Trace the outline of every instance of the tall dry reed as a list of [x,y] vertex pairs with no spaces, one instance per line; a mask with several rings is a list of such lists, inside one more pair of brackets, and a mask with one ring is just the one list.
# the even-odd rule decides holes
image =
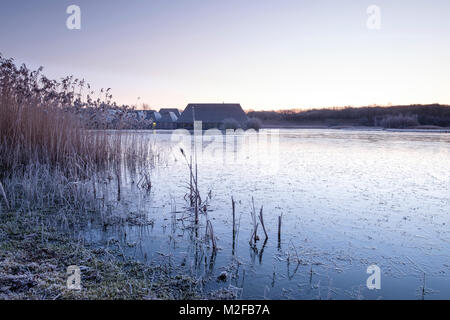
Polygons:
[[24,65],[17,67],[11,59],[0,57],[0,179],[24,169],[28,164],[47,164],[54,168],[64,169],[70,175],[79,175],[86,174],[91,167],[103,164],[110,159],[112,148],[105,135],[100,135],[83,129],[79,120],[73,111],[75,107],[82,108],[81,97],[76,93],[81,91],[83,84],[79,81],[70,77],[58,82],[51,80],[40,74],[41,69],[32,72]]
[[29,70],[25,65],[17,66],[12,59],[7,59],[0,56],[0,182],[5,188],[3,206],[0,199],[0,207],[29,210],[40,208],[55,210],[67,209],[67,211],[95,211],[97,191],[95,179],[99,178],[103,172],[119,172],[123,163],[141,165],[151,158],[155,161],[154,149],[142,144],[130,143],[124,140],[120,131],[98,131],[86,130],[83,126],[83,119],[81,115],[86,107],[104,112],[104,107],[111,104],[109,90],[101,91],[104,98],[91,99],[94,93],[85,81],[67,77],[60,81],[50,80],[41,74],[42,68],[34,71]]

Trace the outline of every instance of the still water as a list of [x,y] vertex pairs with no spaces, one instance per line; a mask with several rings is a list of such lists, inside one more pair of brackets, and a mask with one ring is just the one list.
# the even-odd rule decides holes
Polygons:
[[[207,215],[213,226],[218,248],[215,255],[205,240],[205,216],[201,215],[198,236],[194,235],[187,199],[189,176],[188,166],[180,151],[182,146],[189,160],[193,149],[169,132],[130,132],[151,143],[164,155],[164,161],[150,171],[152,187],[149,193],[136,186],[143,172],[128,170],[122,172],[122,197],[117,212],[144,212],[155,224],[146,227],[126,226],[119,231],[115,228],[89,233],[90,240],[106,243],[114,238],[118,239],[128,255],[143,261],[168,264],[204,281],[204,291],[224,288],[236,292],[239,299],[450,299],[450,133],[285,129],[273,132],[262,130],[256,138],[242,140],[239,135],[225,138],[219,133],[196,138],[199,189],[203,198],[208,200]],[[252,231],[252,197],[258,215],[262,205],[268,239],[266,243],[262,226],[258,227],[259,240],[253,249],[249,244]],[[380,290],[369,290],[366,285],[369,265],[376,265],[381,269]],[[237,237],[233,251],[231,196],[236,202]],[[278,245],[278,218],[282,216],[281,241]],[[218,281],[217,277],[224,271],[228,274],[225,281]]]

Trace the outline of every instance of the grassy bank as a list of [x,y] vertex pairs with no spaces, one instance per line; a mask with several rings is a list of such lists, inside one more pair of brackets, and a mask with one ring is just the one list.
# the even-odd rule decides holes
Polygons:
[[[149,266],[130,260],[126,260],[118,250],[92,247],[80,241],[76,241],[56,229],[37,223],[35,219],[37,213],[33,215],[32,220],[22,214],[14,213],[3,213],[0,217],[0,299],[202,299],[201,288],[200,284],[193,278],[160,265]],[[81,267],[81,290],[69,290],[66,285],[67,277],[67,268],[70,264]]]

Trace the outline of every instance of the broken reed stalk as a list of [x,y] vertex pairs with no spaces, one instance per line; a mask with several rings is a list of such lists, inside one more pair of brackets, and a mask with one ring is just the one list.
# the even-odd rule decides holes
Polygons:
[[267,237],[264,241],[264,242],[258,254],[259,262],[261,266],[262,263],[262,259],[264,251],[265,248],[267,244],[268,239]]
[[258,241],[257,232],[258,224],[256,220],[256,212],[254,204],[254,199],[252,196],[252,208],[251,215],[252,219],[253,227],[252,235],[249,242],[251,246],[252,245],[256,245],[257,239]]
[[199,208],[199,200],[198,183],[197,185],[198,178],[197,161],[195,164],[195,224],[198,225],[199,219],[198,206]]
[[147,168],[145,168],[141,170],[140,174],[141,176],[137,184],[138,188],[143,189],[148,192],[150,192],[152,188],[151,175],[151,169],[150,167],[148,172]]
[[0,192],[2,195],[6,204],[7,209],[10,210],[10,208],[8,200],[2,184],[0,181]]
[[424,300],[425,296],[425,272],[423,275],[423,280],[422,295],[422,300]]
[[[198,225],[198,208],[200,204],[198,188],[198,167],[197,148],[197,142],[195,130],[194,131],[194,146],[195,168],[195,224]],[[195,108],[193,108],[193,112],[194,130],[196,126],[195,115]]]
[[278,247],[280,247],[281,243],[281,226],[282,220],[282,216],[281,214],[278,218]]
[[93,194],[95,200],[97,198],[96,185],[96,176],[94,172],[92,180],[93,188]]
[[213,227],[211,222],[208,218],[206,226],[206,237],[210,239],[211,239],[212,246],[213,248],[213,252],[216,252],[217,248],[216,239],[215,239]]
[[266,240],[264,241],[267,241],[268,237],[268,234],[267,234],[263,219],[263,206],[261,206],[259,217],[259,219],[261,223],[263,230],[265,234],[265,238]]
[[[192,205],[192,201],[196,201],[194,202],[195,224],[197,225],[199,221],[198,217],[199,215],[199,205],[201,204],[201,200],[198,189],[197,176],[198,178],[198,170],[197,163],[195,163],[195,176],[194,174],[192,166],[192,160],[190,164],[189,161],[188,161],[183,149],[181,147],[180,150],[188,166],[190,173],[190,180],[192,180],[192,182],[190,182],[190,188],[191,192],[194,192],[194,194],[191,198],[191,207]],[[192,159],[192,155],[191,158]]]
[[232,205],[232,210],[233,232],[233,249],[234,247],[235,241],[236,229],[235,224],[236,226],[235,221],[235,202],[233,198],[234,197],[231,197]]
[[117,201],[120,201],[121,199],[121,190],[120,186],[121,184],[120,179],[120,175],[119,170],[116,171],[117,183]]
[[192,167],[192,154],[190,157],[190,162],[189,166],[190,170],[190,186],[189,184],[190,188],[190,205],[192,208],[193,204],[193,184]]

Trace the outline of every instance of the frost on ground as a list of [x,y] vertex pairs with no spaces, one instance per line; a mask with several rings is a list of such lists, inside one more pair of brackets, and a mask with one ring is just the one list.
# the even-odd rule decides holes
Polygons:
[[[10,213],[2,213],[0,217],[0,299],[200,299],[205,298],[200,291],[197,280],[174,270],[169,270],[163,265],[148,266],[131,260],[124,260],[118,251],[89,247],[80,242],[70,240],[67,236],[53,229],[34,224],[30,224],[25,217]],[[66,285],[67,277],[66,271],[69,265],[80,266],[82,290],[69,290]]]

